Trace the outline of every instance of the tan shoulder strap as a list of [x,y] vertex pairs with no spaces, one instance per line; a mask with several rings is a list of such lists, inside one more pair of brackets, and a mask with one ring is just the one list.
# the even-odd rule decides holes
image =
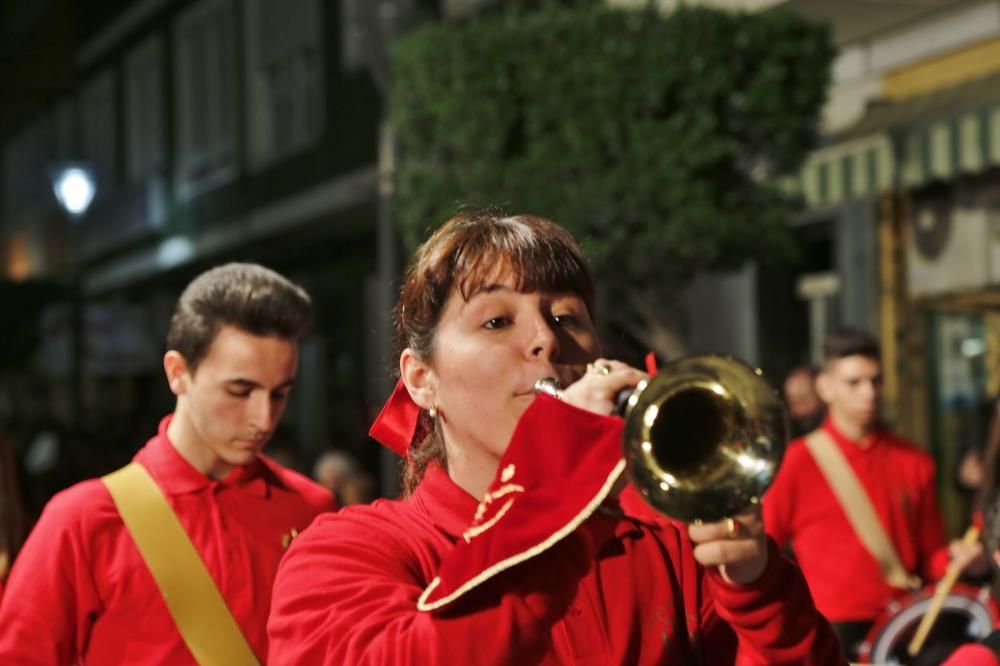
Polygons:
[[833,491],[860,541],[877,562],[887,583],[894,588],[911,590],[920,587],[920,579],[907,573],[882,525],[867,493],[846,459],[828,433],[820,429],[809,434],[805,440],[806,445]]
[[102,478],[122,518],[152,574],[185,643],[201,666],[258,665],[257,660],[204,564],[163,493],[144,467],[134,462]]

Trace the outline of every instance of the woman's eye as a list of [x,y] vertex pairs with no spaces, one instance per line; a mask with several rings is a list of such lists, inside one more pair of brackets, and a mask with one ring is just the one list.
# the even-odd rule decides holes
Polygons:
[[493,330],[502,328],[506,326],[510,323],[510,319],[506,317],[496,317],[490,319],[486,321],[483,327],[489,330]]
[[564,327],[571,327],[577,324],[577,320],[576,316],[569,314],[559,314],[552,317],[553,321],[557,326]]

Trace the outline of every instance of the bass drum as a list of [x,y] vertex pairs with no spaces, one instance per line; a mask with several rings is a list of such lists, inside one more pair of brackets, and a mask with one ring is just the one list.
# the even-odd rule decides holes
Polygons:
[[876,621],[860,648],[861,662],[875,664],[903,664],[909,666],[926,666],[940,664],[961,644],[978,641],[991,633],[998,619],[997,609],[988,588],[980,588],[956,583],[945,599],[940,612],[919,653],[914,657],[909,656],[907,648],[931,602],[936,584],[930,584],[920,590],[903,597],[891,603],[881,618]]

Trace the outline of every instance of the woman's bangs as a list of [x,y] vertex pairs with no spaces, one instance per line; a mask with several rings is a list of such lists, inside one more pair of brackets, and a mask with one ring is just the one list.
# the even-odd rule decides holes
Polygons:
[[501,282],[509,276],[513,279],[513,288],[520,292],[546,291],[564,293],[574,293],[582,297],[589,307],[592,303],[593,291],[588,271],[574,247],[568,247],[554,239],[540,238],[534,233],[513,232],[500,237],[482,238],[480,243],[463,251],[455,265],[454,284],[463,298],[467,300]]

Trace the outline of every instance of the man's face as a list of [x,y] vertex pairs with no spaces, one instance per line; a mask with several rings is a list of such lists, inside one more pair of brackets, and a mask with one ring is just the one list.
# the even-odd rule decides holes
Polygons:
[[193,372],[184,366],[171,381],[171,387],[178,396],[178,413],[187,418],[184,430],[194,440],[187,444],[201,449],[202,454],[228,467],[250,463],[270,439],[284,411],[297,371],[298,352],[296,343],[281,338],[256,336],[227,325],[220,330],[201,362]]
[[866,430],[877,422],[882,390],[882,379],[880,361],[864,356],[854,355],[828,362],[817,383],[820,396],[827,405],[831,415],[838,422]]

